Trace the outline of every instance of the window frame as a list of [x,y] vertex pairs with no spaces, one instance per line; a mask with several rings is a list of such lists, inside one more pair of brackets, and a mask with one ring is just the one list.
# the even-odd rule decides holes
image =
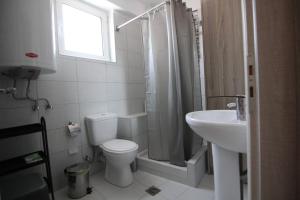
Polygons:
[[[103,9],[97,7],[97,8],[87,3],[82,2],[77,0],[56,0],[57,19],[58,45],[58,51],[61,55],[77,57],[98,60],[107,61],[111,61],[112,48],[111,44],[110,33],[110,24],[111,11]],[[100,56],[90,54],[73,51],[67,50],[65,49],[64,40],[64,32],[63,15],[62,8],[64,4],[72,7],[79,10],[95,16],[100,18],[101,20],[102,42],[103,56],[99,55]]]

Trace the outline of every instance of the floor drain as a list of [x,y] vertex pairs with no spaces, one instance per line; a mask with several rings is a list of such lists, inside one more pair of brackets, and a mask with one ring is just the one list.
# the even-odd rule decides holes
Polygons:
[[153,196],[157,194],[161,191],[160,189],[154,186],[152,186],[146,190],[147,193]]

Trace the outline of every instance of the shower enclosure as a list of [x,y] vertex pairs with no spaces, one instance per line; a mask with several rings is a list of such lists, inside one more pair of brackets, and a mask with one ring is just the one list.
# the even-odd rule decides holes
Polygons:
[[198,59],[198,54],[192,10],[186,8],[185,4],[179,1],[170,1],[148,13],[143,21],[143,36],[145,52],[146,104],[146,111],[148,115],[148,158],[161,161],[168,161],[172,164],[185,167],[187,162],[202,144],[202,139],[197,136],[193,132],[188,126],[185,120],[185,115],[189,112],[202,109],[200,79],[200,71]]
[[180,0],[171,0],[163,2],[143,13],[116,27],[116,31],[118,31],[135,20],[142,19],[145,64],[146,90],[146,108],[148,124],[148,149],[141,152],[137,155],[137,162],[139,169],[176,181],[195,187],[199,184],[205,173],[205,154],[207,150],[206,145],[202,145],[202,138],[193,133],[185,121],[185,115],[189,112],[197,110],[202,110],[202,101],[201,89],[200,68],[200,53],[202,48],[200,44],[202,40],[200,20],[196,12],[186,8],[185,4]]

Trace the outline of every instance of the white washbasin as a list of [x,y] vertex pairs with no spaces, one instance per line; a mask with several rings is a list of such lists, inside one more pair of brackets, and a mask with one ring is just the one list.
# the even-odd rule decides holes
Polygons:
[[189,125],[194,131],[196,133],[208,141],[212,142],[212,143],[231,151],[245,153],[247,152],[247,139],[246,135],[247,131],[247,122],[243,121],[237,120],[236,111],[232,110],[210,110],[206,111],[200,111],[188,113],[186,116],[186,120]]
[[199,111],[190,113],[186,115],[186,120],[190,127],[199,135],[212,143],[212,148],[214,168],[215,197],[215,200],[240,200],[240,185],[239,162],[239,153],[247,153],[247,122],[238,120],[237,119],[236,111],[232,110],[210,110],[208,111]]

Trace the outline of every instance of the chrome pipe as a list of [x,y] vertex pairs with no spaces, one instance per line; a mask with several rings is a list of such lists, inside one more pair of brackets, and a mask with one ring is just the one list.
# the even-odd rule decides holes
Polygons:
[[[28,100],[34,103],[34,105],[32,107],[33,110],[35,111],[39,110],[39,101],[44,101],[46,104],[45,108],[48,109],[53,109],[53,105],[52,107],[48,99],[44,98],[34,98],[30,97],[29,92],[30,94],[30,85],[31,81],[29,78],[27,81],[26,92],[25,97],[18,97],[16,94],[16,92],[11,93],[6,93],[8,94],[12,94],[13,99],[18,100]],[[16,88],[16,79],[14,79],[13,89],[14,88]],[[16,89],[14,90],[16,91]]]
[[16,93],[16,88],[14,87],[9,87],[11,88],[1,89],[0,88],[0,93],[5,94],[12,94]]
[[151,12],[156,9],[166,4],[168,4],[171,2],[169,1],[165,1],[155,6],[141,14],[131,19],[120,25],[116,26],[115,31],[118,31],[123,27],[138,19],[142,17],[148,13]]
[[237,118],[239,120],[245,121],[246,119],[245,101],[246,96],[244,95],[235,95],[233,96],[224,95],[220,96],[211,96],[207,97],[208,99],[213,98],[236,98],[236,103],[235,101],[236,106]]

